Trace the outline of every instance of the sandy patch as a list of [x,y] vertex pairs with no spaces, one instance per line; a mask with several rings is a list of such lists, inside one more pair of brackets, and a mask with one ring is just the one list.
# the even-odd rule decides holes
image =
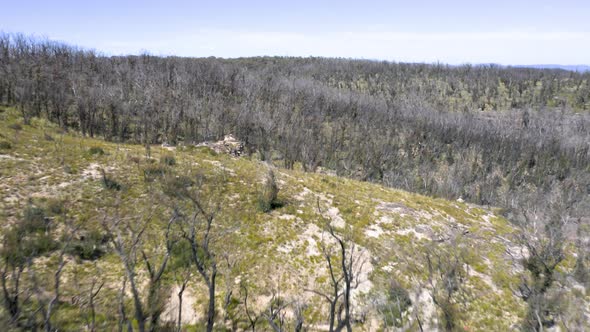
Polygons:
[[[199,320],[201,318],[195,307],[197,300],[191,289],[187,287],[184,292],[183,295],[181,311],[182,316],[181,318],[182,324],[196,324]],[[179,302],[178,293],[180,290],[180,286],[173,286],[169,299],[165,306],[164,311],[161,317],[163,321],[176,323],[178,319]]]
[[415,228],[405,228],[407,229],[403,229],[395,231],[396,234],[404,236],[412,235],[416,238],[420,240],[431,240],[431,238],[423,233],[417,232]]
[[412,311],[419,310],[419,315],[422,321],[424,331],[439,331],[438,324],[437,309],[428,290],[422,288],[418,294],[410,294],[410,298],[413,304],[412,307]]
[[335,207],[330,207],[326,212],[327,217],[331,220],[331,224],[333,227],[340,228],[344,228],[346,224],[344,220],[340,215],[339,209]]
[[370,227],[365,230],[365,232],[364,232],[367,237],[377,238],[381,236],[384,232],[384,230],[378,225],[371,225]]
[[219,169],[227,173],[232,176],[236,176],[236,174],[234,170],[230,168],[223,166],[221,162],[213,160],[211,160],[203,159],[202,161],[209,163],[215,166]]
[[91,163],[89,166],[82,171],[82,177],[86,179],[99,179],[102,175],[101,170],[100,172],[101,167],[99,164],[95,163]]

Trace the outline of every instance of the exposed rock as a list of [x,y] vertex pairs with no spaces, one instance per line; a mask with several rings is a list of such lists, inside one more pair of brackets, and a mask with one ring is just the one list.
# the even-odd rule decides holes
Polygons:
[[233,156],[238,157],[242,155],[244,151],[244,143],[231,134],[229,134],[224,136],[224,139],[216,142],[204,142],[197,144],[197,147],[203,147],[201,146],[209,147],[217,153],[222,153],[229,154]]

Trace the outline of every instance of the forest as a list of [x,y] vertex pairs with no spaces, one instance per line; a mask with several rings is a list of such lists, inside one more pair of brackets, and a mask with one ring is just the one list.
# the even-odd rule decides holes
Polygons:
[[[243,141],[246,155],[287,170],[300,170],[307,173],[328,173],[433,197],[501,208],[501,214],[522,232],[522,239],[533,255],[525,266],[536,278],[529,287],[519,289],[522,298],[543,316],[538,325],[534,316],[528,316],[537,331],[552,325],[553,319],[542,300],[553,281],[550,277],[564,258],[562,254],[570,245],[576,253],[578,275],[585,284],[590,282],[587,272],[590,222],[590,74],[554,69],[517,68],[494,65],[468,65],[422,64],[329,58],[263,57],[237,59],[161,57],[148,54],[136,56],[110,56],[58,42],[15,34],[0,34],[0,104],[16,109],[26,125],[39,118],[47,119],[65,132],[79,132],[83,137],[96,138],[119,144],[137,144],[147,147],[157,144],[181,148],[220,139],[229,133]],[[187,193],[189,205],[212,223],[215,216]],[[193,258],[198,268],[204,249],[195,246]],[[185,233],[189,244],[197,244],[194,231]],[[154,283],[158,273],[144,256]],[[122,253],[127,249],[114,238],[113,247]],[[212,277],[211,272],[198,270],[205,279]],[[138,321],[146,321],[149,314],[143,312]]]
[[512,208],[521,203],[558,200],[569,211],[583,211],[590,186],[588,171],[590,164],[590,74],[547,69],[504,68],[492,65],[455,67],[443,65],[410,64],[338,59],[292,58],[199,59],[149,56],[106,57],[94,52],[59,43],[4,33],[0,38],[0,102],[18,106],[24,118],[43,115],[63,127],[81,131],[85,135],[120,142],[190,144],[234,134],[242,140],[250,153],[257,152],[262,159],[278,160],[285,168],[293,168],[295,163],[312,172],[320,167],[332,170],[341,175],[403,189],[448,198],[461,198],[474,203]]

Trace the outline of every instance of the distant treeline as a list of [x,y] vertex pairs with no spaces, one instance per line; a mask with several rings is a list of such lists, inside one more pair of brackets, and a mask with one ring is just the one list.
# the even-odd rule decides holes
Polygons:
[[508,68],[491,65],[454,67],[437,64],[415,64],[339,59],[274,57],[232,59],[160,57],[148,55],[111,57],[59,43],[19,35],[1,34],[0,39],[0,102],[18,107],[26,121],[32,116],[44,116],[66,128],[72,128],[90,136],[100,136],[110,140],[143,143],[193,143],[233,133],[245,142],[250,152],[256,151],[264,158],[278,160],[288,169],[299,162],[310,172],[320,167],[336,170],[338,174],[447,198],[461,197],[472,202],[510,208],[517,204],[545,202],[536,206],[558,205],[574,214],[587,209],[590,181],[590,74],[551,69]]

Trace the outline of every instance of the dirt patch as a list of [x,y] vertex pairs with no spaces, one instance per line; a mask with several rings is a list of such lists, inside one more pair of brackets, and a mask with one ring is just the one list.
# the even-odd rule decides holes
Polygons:
[[304,231],[299,235],[297,240],[293,241],[283,244],[276,249],[283,253],[287,254],[292,252],[296,248],[300,248],[304,246],[305,252],[307,257],[313,256],[317,256],[321,255],[321,254],[318,248],[318,241],[315,239],[319,239],[323,237],[323,233],[321,229],[316,225],[312,223],[308,223]]
[[413,215],[415,214],[415,210],[411,208],[410,208],[403,204],[398,202],[386,202],[380,201],[376,208],[376,211],[389,213],[393,213],[403,215]]
[[424,234],[417,232],[416,229],[412,228],[408,228],[406,229],[402,229],[395,232],[396,234],[404,236],[407,236],[411,234],[416,238],[420,240],[430,240],[432,239],[428,236]]
[[26,159],[19,158],[9,155],[0,154],[0,160],[4,159],[6,160],[10,160],[23,161]]
[[99,164],[95,163],[91,163],[89,166],[82,171],[82,177],[85,179],[99,179],[102,175],[101,171],[101,167]]
[[[325,214],[331,220],[331,224],[333,227],[340,228],[344,228],[346,224],[344,220],[340,215],[339,209],[335,207],[329,207]],[[331,199],[330,202],[331,204]]]
[[215,166],[222,171],[227,173],[231,176],[236,176],[236,174],[233,169],[228,168],[222,165],[222,163],[218,161],[210,160],[203,159],[203,161],[211,164]]

